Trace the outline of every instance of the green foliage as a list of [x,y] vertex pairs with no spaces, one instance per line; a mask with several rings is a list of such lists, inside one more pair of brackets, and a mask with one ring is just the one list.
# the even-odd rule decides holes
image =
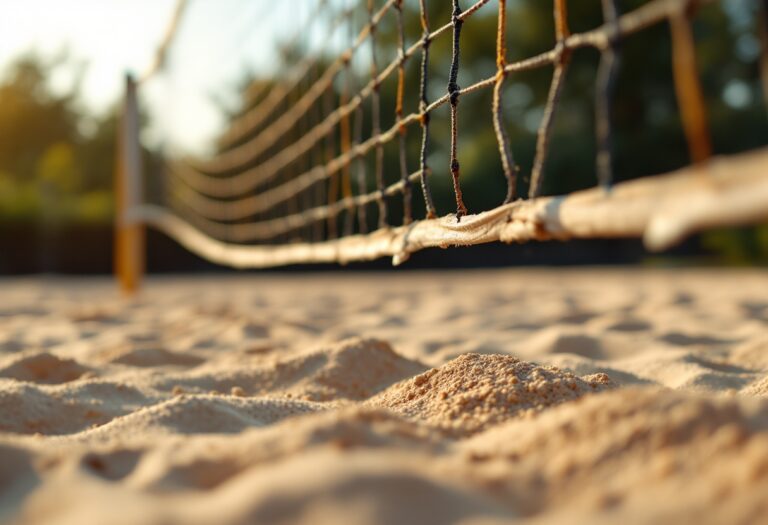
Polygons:
[[6,172],[16,181],[28,180],[35,176],[39,162],[48,148],[55,144],[75,144],[80,142],[81,138],[78,128],[78,116],[73,92],[58,96],[51,92],[46,80],[55,66],[34,55],[22,56],[10,69],[4,81],[0,86],[0,113],[0,169]]
[[81,173],[76,164],[76,159],[74,149],[72,145],[68,143],[57,142],[48,147],[44,152],[39,160],[36,172],[37,179],[41,184],[51,186],[57,193],[62,194],[73,193],[79,190],[82,184]]
[[[0,221],[63,223],[72,222],[109,222],[112,215],[112,179],[117,121],[114,111],[101,118],[92,116],[78,104],[78,86],[63,94],[54,92],[47,81],[56,68],[75,67],[67,62],[57,62],[32,54],[20,57],[9,69],[0,85],[0,193]],[[93,132],[84,134],[81,130],[85,122],[95,123]]]
[[16,222],[33,222],[41,215],[42,208],[39,190],[33,182],[18,182],[14,181],[11,175],[4,172],[0,172],[0,220],[10,220]]
[[720,229],[702,233],[702,242],[703,246],[714,253],[717,262],[732,265],[744,265],[756,263],[768,264],[768,225],[763,225],[752,228],[734,229]]

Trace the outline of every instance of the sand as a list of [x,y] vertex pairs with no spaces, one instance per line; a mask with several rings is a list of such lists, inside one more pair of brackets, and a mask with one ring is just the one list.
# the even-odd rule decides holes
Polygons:
[[768,273],[762,271],[556,269],[362,274],[269,275],[150,279],[142,295],[131,302],[117,296],[109,279],[5,279],[0,288],[0,522],[16,524],[323,523],[421,524],[578,523],[768,523]]

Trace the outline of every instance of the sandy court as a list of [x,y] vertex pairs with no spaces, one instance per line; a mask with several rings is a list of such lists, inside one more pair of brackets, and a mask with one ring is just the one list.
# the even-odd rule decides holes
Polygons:
[[768,523],[768,272],[753,270],[538,269],[516,270],[151,278],[137,301],[121,300],[108,279],[21,279],[0,281],[0,523],[433,523],[490,524],[514,522],[552,523]]

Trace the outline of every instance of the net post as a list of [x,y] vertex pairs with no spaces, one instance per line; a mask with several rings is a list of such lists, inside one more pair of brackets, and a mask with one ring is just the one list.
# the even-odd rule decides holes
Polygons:
[[133,295],[139,290],[145,266],[145,254],[144,229],[142,225],[128,219],[129,211],[140,205],[142,200],[142,173],[141,150],[139,135],[139,116],[137,96],[137,83],[131,74],[126,74],[125,83],[125,96],[121,110],[117,148],[117,163],[115,173],[115,222],[114,271],[120,290],[127,295]]

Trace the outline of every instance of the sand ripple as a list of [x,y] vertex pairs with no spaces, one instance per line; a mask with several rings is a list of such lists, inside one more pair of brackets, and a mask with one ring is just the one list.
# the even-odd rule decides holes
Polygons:
[[485,525],[505,523],[768,523],[768,301],[768,277],[762,273],[601,271],[426,274],[221,278],[153,281],[141,299],[126,303],[113,294],[110,282],[51,281],[45,288],[26,281],[6,285],[0,320],[0,522],[19,524],[251,524],[391,523]]

